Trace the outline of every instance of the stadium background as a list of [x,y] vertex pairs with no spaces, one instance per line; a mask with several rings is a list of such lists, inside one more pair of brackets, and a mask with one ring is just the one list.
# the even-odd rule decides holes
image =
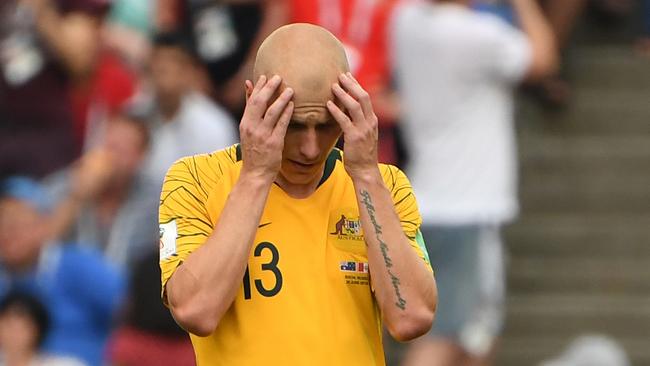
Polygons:
[[[507,312],[506,327],[496,355],[495,365],[534,365],[557,356],[578,337],[588,334],[600,334],[621,345],[634,365],[650,364],[650,246],[650,32],[650,3],[646,0],[589,0],[576,17],[562,50],[562,70],[552,84],[527,85],[518,90],[516,124],[520,172],[519,195],[522,209],[520,217],[506,229],[505,240],[508,251]],[[188,9],[169,0],[113,0],[112,8],[101,16],[101,57],[95,60],[82,82],[66,83],[74,108],[75,136],[79,149],[62,163],[39,172],[12,168],[13,151],[2,148],[2,175],[30,175],[39,179],[65,169],[76,169],[78,157],[91,145],[92,124],[100,124],[122,114],[147,119],[133,100],[141,98],[152,77],[149,57],[153,36],[163,30],[183,30]],[[246,50],[239,50],[240,55],[227,63],[199,66],[187,63],[188,77],[193,86],[229,111],[236,121],[241,110],[240,76],[247,75]],[[126,301],[113,322],[115,329],[140,326],[154,333],[160,328],[155,317],[165,317],[158,305],[158,293],[147,286],[155,275],[134,275],[130,293],[145,294],[138,304]],[[378,89],[374,103],[379,112],[387,116],[382,127],[382,160],[404,165],[408,160],[408,142],[399,141],[399,114],[395,101]],[[240,6],[229,26],[252,29],[261,25],[264,16],[277,22],[273,27],[288,21],[280,1],[248,2],[253,5]],[[487,1],[476,6],[511,20],[506,3]],[[108,363],[130,364],[109,359],[120,352],[138,352],[114,339],[124,332],[114,332],[111,344],[115,353],[106,357]],[[384,68],[376,74],[369,71],[367,84],[383,86],[391,77]],[[387,347],[388,363],[397,366],[404,347],[392,344]],[[158,44],[180,44],[190,50],[192,41],[157,37]],[[35,127],[33,134],[56,134],[57,124]],[[11,22],[3,20],[0,40],[16,31]],[[383,18],[360,21],[377,22],[383,31],[390,16],[390,6]],[[223,125],[214,131],[230,134],[236,127]],[[95,103],[104,103],[100,119],[93,112]],[[253,44],[256,33],[239,35]],[[0,125],[8,131],[9,122],[0,114]],[[10,145],[11,134],[5,132],[1,142]],[[149,269],[155,272],[155,256],[148,259]],[[284,5],[300,8],[299,0]],[[136,346],[139,338],[125,338]],[[370,37],[370,42],[382,42],[380,37]],[[171,337],[162,329],[160,338]],[[163,356],[170,365],[179,364]],[[33,109],[46,104],[34,102]]]

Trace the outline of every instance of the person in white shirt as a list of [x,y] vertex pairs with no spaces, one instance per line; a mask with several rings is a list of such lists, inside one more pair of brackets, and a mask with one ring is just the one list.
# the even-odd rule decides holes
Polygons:
[[461,365],[489,364],[495,343],[503,325],[504,271],[500,226],[516,217],[518,210],[516,191],[516,151],[513,121],[513,90],[522,80],[535,80],[550,74],[557,66],[558,57],[552,32],[534,0],[511,0],[522,31],[516,29],[492,15],[478,13],[469,9],[470,0],[449,0],[433,2],[410,2],[400,7],[393,18],[391,40],[397,83],[403,105],[405,133],[411,148],[411,161],[407,169],[420,205],[423,222],[423,234],[437,275],[440,294],[437,319],[429,336],[414,344],[407,353],[404,363],[408,365]]
[[150,63],[152,91],[152,133],[150,154],[146,164],[146,172],[160,187],[169,166],[181,157],[202,153],[209,153],[235,143],[238,137],[235,123],[227,112],[207,97],[192,89],[193,79],[195,72],[195,60],[190,43],[180,33],[163,33],[154,37],[153,50]]

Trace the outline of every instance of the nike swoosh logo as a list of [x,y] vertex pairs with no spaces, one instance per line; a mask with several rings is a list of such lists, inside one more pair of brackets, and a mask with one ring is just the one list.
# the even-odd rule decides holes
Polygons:
[[269,223],[266,223],[258,225],[258,228],[261,228],[271,224],[271,222],[267,222]]

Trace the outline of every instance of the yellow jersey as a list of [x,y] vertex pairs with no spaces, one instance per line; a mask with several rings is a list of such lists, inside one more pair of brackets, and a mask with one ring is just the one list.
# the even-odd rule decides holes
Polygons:
[[[347,363],[362,365],[384,365],[380,313],[370,286],[367,255],[354,187],[343,166],[341,150],[334,149],[326,161],[323,177],[316,191],[306,199],[293,199],[275,184],[271,188],[254,241],[240,290],[213,334],[207,337],[191,336],[198,366],[279,365],[343,365]],[[191,252],[203,244],[212,231],[231,189],[237,181],[242,164],[239,144],[213,153],[188,157],[178,160],[169,170],[163,186],[160,203],[160,260],[163,288],[176,269]],[[391,191],[397,214],[413,249],[431,268],[419,231],[421,220],[412,189],[405,175],[397,167],[379,164],[387,188]]]

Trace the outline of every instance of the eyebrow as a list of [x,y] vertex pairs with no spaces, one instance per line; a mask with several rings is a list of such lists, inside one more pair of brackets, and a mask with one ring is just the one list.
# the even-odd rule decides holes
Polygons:
[[[337,122],[332,118],[330,118],[322,122],[319,121],[315,124],[318,125],[322,125],[333,124]],[[293,124],[305,125],[306,123],[307,122],[303,120],[299,120],[291,119],[289,123],[290,125]]]

